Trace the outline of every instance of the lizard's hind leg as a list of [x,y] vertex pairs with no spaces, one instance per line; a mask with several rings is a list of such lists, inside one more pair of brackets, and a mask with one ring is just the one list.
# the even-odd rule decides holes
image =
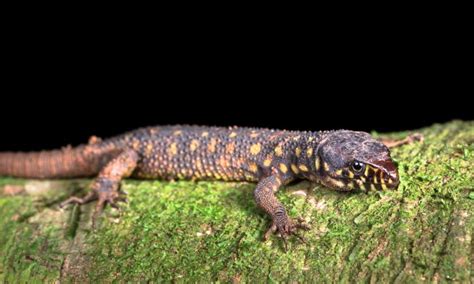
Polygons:
[[416,142],[423,142],[424,138],[422,134],[420,133],[415,133],[410,135],[409,135],[403,139],[398,140],[390,139],[380,139],[379,141],[389,148],[393,148],[398,147],[402,145],[409,144]]
[[137,164],[138,158],[138,154],[132,150],[126,149],[108,163],[99,173],[99,174],[92,184],[92,191],[85,196],[84,198],[72,197],[61,203],[60,207],[73,203],[84,204],[97,199],[96,208],[93,217],[93,226],[95,226],[96,219],[107,203],[113,207],[117,207],[117,201],[121,200],[119,188],[121,180],[131,175]]

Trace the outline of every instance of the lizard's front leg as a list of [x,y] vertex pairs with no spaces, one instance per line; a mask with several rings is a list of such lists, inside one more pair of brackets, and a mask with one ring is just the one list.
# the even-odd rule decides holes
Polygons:
[[121,180],[131,175],[137,164],[138,158],[138,154],[132,150],[126,149],[119,154],[114,158],[102,169],[92,185],[92,191],[83,198],[72,197],[60,204],[60,208],[68,204],[73,203],[84,204],[97,199],[96,207],[93,218],[93,226],[95,226],[96,219],[107,203],[113,207],[117,207],[116,202],[121,199],[119,189]]
[[289,217],[284,206],[280,203],[274,194],[280,187],[282,185],[282,181],[280,177],[276,175],[273,175],[260,180],[254,192],[254,197],[257,204],[260,207],[272,217],[272,223],[264,236],[264,240],[267,240],[272,233],[278,232],[283,240],[285,246],[285,250],[287,250],[287,236],[294,235],[304,242],[303,238],[296,233],[296,229],[309,229],[308,225],[304,225],[299,219],[296,223]]

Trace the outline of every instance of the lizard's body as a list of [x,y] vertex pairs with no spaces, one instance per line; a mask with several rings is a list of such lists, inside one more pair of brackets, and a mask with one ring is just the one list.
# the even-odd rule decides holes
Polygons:
[[396,187],[398,183],[397,171],[391,160],[388,148],[365,133],[350,131],[310,132],[284,131],[235,127],[231,128],[188,126],[164,126],[144,128],[102,141],[94,137],[90,139],[89,144],[60,150],[31,153],[0,153],[0,175],[33,178],[60,178],[97,176],[92,188],[94,190],[83,199],[73,197],[68,202],[84,203],[98,198],[98,212],[107,203],[114,204],[119,196],[119,186],[122,178],[130,177],[151,179],[155,178],[170,179],[199,179],[246,181],[258,182],[254,195],[257,204],[273,217],[273,224],[269,232],[277,230],[283,237],[293,233],[298,226],[289,219],[284,208],[274,195],[280,186],[296,179],[306,179],[320,182],[327,186],[342,190],[362,189],[367,190],[379,190]]

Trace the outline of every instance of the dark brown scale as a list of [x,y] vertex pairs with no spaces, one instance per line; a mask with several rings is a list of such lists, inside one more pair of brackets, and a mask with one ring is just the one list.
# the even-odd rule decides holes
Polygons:
[[[372,138],[366,133],[350,131],[306,132],[230,127],[232,128],[188,126],[164,126],[144,128],[102,141],[96,137],[91,137],[89,144],[73,148],[35,153],[0,153],[0,175],[31,178],[60,178],[97,176],[92,187],[93,191],[84,198],[74,197],[63,203],[85,203],[98,198],[96,213],[100,212],[107,202],[113,206],[119,198],[120,181],[124,178],[131,177],[146,179],[179,179],[247,181],[258,182],[254,195],[258,205],[273,218],[272,225],[266,235],[277,230],[285,240],[288,235],[296,234],[296,229],[305,227],[289,219],[284,207],[277,199],[274,194],[281,186],[295,179],[307,179],[320,182],[332,188],[345,190],[357,187],[366,190],[371,185],[377,188],[395,188],[398,184],[398,176],[387,147]],[[352,174],[351,165],[355,160],[369,167],[365,179],[360,173]]]

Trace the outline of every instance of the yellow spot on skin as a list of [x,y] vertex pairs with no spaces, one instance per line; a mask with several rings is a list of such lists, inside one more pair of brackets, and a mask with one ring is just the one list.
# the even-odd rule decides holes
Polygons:
[[314,140],[314,137],[309,137],[308,142],[310,142]]
[[366,178],[362,176],[360,176],[361,181],[364,183],[366,182]]
[[368,176],[368,174],[370,166],[367,165],[365,168],[365,170],[364,175],[367,176]]
[[182,131],[180,130],[176,130],[178,131],[173,132],[173,135],[177,135],[175,136],[182,134]]
[[382,183],[381,186],[383,190],[387,190],[388,189],[386,185],[384,184],[386,183]]
[[150,142],[149,144],[147,144],[145,151],[145,155],[148,156],[150,156],[152,154],[153,146]]
[[135,140],[132,144],[132,148],[136,150],[138,150],[140,146],[140,142],[137,140]]
[[315,163],[315,167],[318,172],[320,168],[320,160],[319,155],[316,159]]
[[195,151],[199,146],[199,141],[195,139],[194,138],[191,142],[190,146],[190,150],[193,151]]
[[208,151],[212,153],[215,152],[216,148],[217,140],[214,138],[212,138],[209,143],[208,146]]
[[291,168],[294,173],[297,174],[299,173],[299,170],[297,166],[293,164],[291,164]]
[[254,175],[247,173],[245,173],[244,176],[246,179],[251,180],[255,179]]
[[227,160],[223,157],[222,156],[219,160],[219,164],[222,168],[226,168],[228,165],[228,164]]
[[231,132],[233,133],[230,133],[229,137],[232,138],[237,136],[237,133],[235,132]]
[[376,188],[374,184],[370,184],[370,188],[372,191],[376,191]]
[[311,157],[313,153],[313,149],[312,148],[308,148],[310,149],[307,149],[307,157],[310,158]]
[[210,134],[206,131],[204,133],[203,131],[201,135],[202,137],[206,137]]
[[252,134],[251,132],[250,137],[255,138],[259,136],[259,133],[257,132],[252,131]]
[[333,186],[334,184],[334,186],[339,188],[343,188],[345,187],[345,183],[339,180],[331,178],[328,178],[328,179]]
[[307,166],[305,165],[301,165],[303,164],[299,165],[299,169],[304,172],[307,172],[308,170]]
[[335,173],[337,174],[335,175],[342,176],[342,169],[337,170]]
[[282,156],[283,154],[282,148],[281,146],[277,146],[275,149],[275,154],[278,156]]
[[297,137],[296,135],[293,139],[294,141],[298,141],[300,138],[299,134]]
[[199,171],[203,170],[202,169],[202,162],[199,160],[197,160],[195,164],[196,165],[196,169]]
[[300,157],[301,153],[301,149],[298,147],[296,147],[295,152],[296,156],[299,157]]
[[389,179],[388,182],[389,184],[393,184],[393,180],[391,179]]
[[354,173],[352,171],[348,171],[349,178],[354,178]]
[[323,164],[324,169],[326,172],[329,171],[329,166],[325,161]]
[[347,185],[346,184],[347,188],[352,190],[353,188],[354,190],[354,184],[351,182],[350,181]]
[[374,172],[374,174],[373,179],[375,184],[379,183],[377,181],[377,177],[380,170],[377,168],[372,168]]
[[172,156],[176,155],[177,153],[177,145],[176,143],[172,143],[168,149],[168,154]]
[[249,166],[249,170],[252,172],[256,173],[258,169],[257,165],[254,163],[250,163]]
[[363,190],[367,190],[364,184],[361,180],[355,180],[360,188]]
[[272,159],[270,156],[269,158],[265,159],[263,163],[265,167],[269,167],[271,165]]
[[282,173],[286,173],[288,170],[287,166],[285,164],[281,163],[280,162],[279,168]]
[[258,144],[253,144],[250,148],[250,152],[252,155],[256,155],[261,151],[261,147],[260,143],[256,143]]
[[374,184],[378,184],[379,183],[378,179],[378,175],[374,175],[374,181],[373,179]]
[[234,142],[227,144],[226,147],[226,153],[231,154],[234,152],[235,148],[235,146]]

